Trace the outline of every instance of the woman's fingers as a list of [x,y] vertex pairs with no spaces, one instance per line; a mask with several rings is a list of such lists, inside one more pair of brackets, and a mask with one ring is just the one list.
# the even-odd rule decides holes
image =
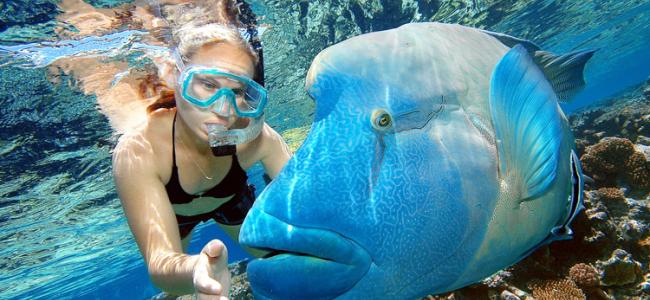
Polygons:
[[193,283],[196,290],[199,293],[211,295],[220,295],[222,292],[222,285],[216,280],[212,278],[212,269],[208,261],[207,256],[201,254],[199,261],[195,267],[193,277]]
[[196,299],[201,300],[228,300],[228,298],[224,296],[210,295],[198,293],[196,295]]
[[193,277],[196,294],[198,299],[210,299],[227,300],[227,296],[230,288],[230,274],[227,265],[227,250],[224,244],[219,240],[212,240],[204,246],[199,256],[199,258],[195,267]]
[[202,253],[206,253],[209,257],[213,258],[217,258],[222,255],[222,252],[227,255],[225,248],[226,250],[226,248],[222,241],[218,240],[212,240],[206,244],[202,250]]

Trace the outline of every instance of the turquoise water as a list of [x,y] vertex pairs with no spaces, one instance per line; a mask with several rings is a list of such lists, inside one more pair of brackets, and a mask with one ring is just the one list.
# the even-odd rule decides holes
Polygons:
[[[64,49],[79,51],[84,47],[91,47],[114,60],[128,60],[132,66],[146,63],[145,52],[157,49],[143,46],[137,38],[138,31],[119,30],[110,37],[120,37],[108,43],[114,46],[121,43],[126,52],[110,52],[96,42],[85,44],[57,43],[57,1],[6,1],[0,4],[0,42],[6,50],[22,50],[23,58],[0,54],[0,128],[0,219],[2,247],[0,251],[0,296],[9,299],[37,298],[142,299],[159,293],[148,280],[142,260],[125,221],[110,175],[110,154],[116,140],[107,119],[98,111],[95,96],[84,94],[72,84],[65,84],[70,78],[63,77],[64,84],[53,84],[48,79],[46,68],[49,58],[61,56]],[[254,10],[273,28],[264,35],[267,79],[271,100],[267,113],[267,121],[280,132],[310,124],[314,107],[303,91],[304,78],[312,58],[323,48],[353,35],[390,28],[412,21],[440,21],[467,24],[532,40],[547,50],[561,53],[584,48],[599,49],[586,71],[587,87],[567,109],[573,112],[647,79],[650,74],[650,1],[388,1],[331,0],[291,2],[290,1],[253,1]],[[194,237],[190,252],[196,252],[206,240],[220,236],[214,224],[202,224]],[[113,7],[126,1],[92,1],[96,7]],[[230,262],[242,259],[246,255],[231,245]],[[249,173],[257,185],[263,186],[257,166]]]

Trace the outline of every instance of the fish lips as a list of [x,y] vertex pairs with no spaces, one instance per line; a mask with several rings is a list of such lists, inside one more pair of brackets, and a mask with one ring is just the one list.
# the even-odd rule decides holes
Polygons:
[[368,253],[356,243],[330,230],[294,226],[254,207],[249,213],[241,229],[240,238],[240,243],[247,246],[264,249],[272,251],[270,257],[254,260],[247,265],[247,276],[255,294],[262,298],[285,299],[332,299],[351,289],[367,272],[371,264],[371,259]]

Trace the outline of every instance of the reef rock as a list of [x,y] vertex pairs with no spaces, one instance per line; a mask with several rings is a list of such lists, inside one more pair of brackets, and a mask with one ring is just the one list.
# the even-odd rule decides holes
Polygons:
[[639,282],[642,277],[642,273],[641,264],[633,259],[629,253],[621,249],[617,249],[612,254],[611,258],[603,262],[599,262],[599,265],[602,270],[602,281],[604,285],[611,286],[621,286]]
[[4,31],[7,27],[16,26],[22,26],[43,23],[53,20],[59,12],[56,3],[50,0],[36,0],[31,2],[13,1],[4,1],[0,2],[0,31]]
[[520,298],[518,296],[507,290],[505,290],[500,294],[499,299],[502,300],[520,300]]

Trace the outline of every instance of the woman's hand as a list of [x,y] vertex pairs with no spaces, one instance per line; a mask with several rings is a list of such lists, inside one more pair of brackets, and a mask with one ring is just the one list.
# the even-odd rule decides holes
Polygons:
[[228,298],[231,278],[227,265],[228,258],[226,248],[222,241],[218,240],[212,240],[206,244],[199,255],[199,258],[194,268],[193,277],[193,282],[198,300],[209,299],[213,299],[224,300]]

